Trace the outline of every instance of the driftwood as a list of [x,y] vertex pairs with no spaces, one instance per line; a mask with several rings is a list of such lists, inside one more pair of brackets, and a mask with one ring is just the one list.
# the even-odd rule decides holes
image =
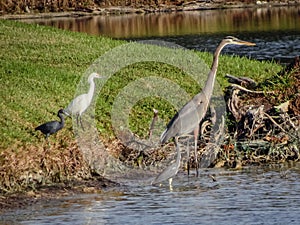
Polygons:
[[252,79],[245,77],[236,77],[232,75],[228,74],[227,73],[225,77],[228,78],[228,81],[233,84],[236,84],[243,87],[253,89],[257,87],[257,82]]
[[[246,163],[256,163],[272,161],[299,160],[299,154],[298,147],[300,135],[299,131],[300,125],[300,118],[296,110],[291,110],[297,108],[294,100],[289,100],[277,105],[270,101],[272,95],[277,94],[275,91],[266,92],[247,89],[257,87],[254,81],[247,85],[243,84],[244,81],[249,79],[235,77],[231,75],[227,76],[230,82],[235,82],[227,88],[227,104],[230,120],[232,125],[229,127],[231,140],[227,140],[227,143],[223,146],[235,146],[230,149],[232,152],[231,160],[226,154],[225,161],[235,160],[237,156]],[[297,86],[300,82],[297,72],[296,77],[293,85]],[[298,92],[290,96],[299,96]],[[290,73],[294,67],[289,66]],[[293,90],[299,90],[295,88]]]
[[[223,116],[222,115],[222,120],[219,126],[219,128],[217,132],[211,136],[211,138],[210,142],[207,143],[201,156],[200,163],[200,168],[206,168],[216,163],[217,157],[221,149],[220,147],[223,140],[224,132],[225,120]],[[213,122],[215,122],[215,120],[212,120],[212,125],[213,127],[215,124]]]
[[[295,61],[278,74],[282,77],[287,75],[292,77],[291,87],[284,90],[265,91],[257,90],[259,85],[254,80],[244,77],[237,77],[227,74],[226,76],[231,84],[227,89],[225,98],[226,102],[228,115],[227,132],[218,132],[224,137],[216,142],[215,140],[207,141],[204,146],[200,147],[201,156],[200,167],[224,166],[237,167],[247,164],[255,163],[278,162],[289,160],[296,161],[300,159],[299,149],[300,129],[300,92],[300,63],[299,58],[295,58]],[[208,120],[201,125],[206,127],[214,125],[213,120]],[[202,128],[201,130],[208,130]]]

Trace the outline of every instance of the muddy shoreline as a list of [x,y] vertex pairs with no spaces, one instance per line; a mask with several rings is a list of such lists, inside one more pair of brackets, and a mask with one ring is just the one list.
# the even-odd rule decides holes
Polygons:
[[70,196],[78,194],[92,194],[101,193],[106,190],[116,189],[120,188],[120,185],[111,181],[105,179],[101,177],[93,177],[86,180],[64,182],[46,186],[41,186],[33,190],[29,189],[19,193],[14,193],[3,196],[0,195],[0,213],[11,210],[20,209],[30,206],[39,202],[47,201],[51,199],[57,199],[61,198],[65,196]]
[[[76,17],[98,15],[111,15],[135,13],[143,14],[148,13],[174,12],[185,11],[191,11],[213,9],[240,8],[261,7],[272,7],[285,6],[300,5],[300,1],[286,1],[282,2],[274,1],[267,2],[257,1],[254,3],[247,3],[238,1],[234,1],[226,4],[226,1],[215,1],[213,4],[212,1],[189,1],[185,4],[177,5],[164,4],[158,5],[131,5],[127,6],[109,5],[99,6],[70,8],[67,10],[59,9],[58,11],[50,12],[39,12],[29,9],[29,12],[17,13],[8,13],[0,10],[0,19],[15,19],[38,18],[65,17]],[[50,186],[42,186],[32,190],[26,190],[21,193],[15,193],[4,195],[0,195],[0,212],[25,207],[36,203],[39,201],[46,201],[50,199],[57,199],[64,196],[73,195],[83,193],[100,193],[110,188],[119,188],[118,184],[111,182],[100,177],[91,176],[90,179],[85,180],[54,184]],[[293,101],[291,105],[296,113],[300,101],[298,94]],[[278,142],[283,145],[286,141],[272,136],[268,142]],[[299,153],[297,156],[296,152],[293,156],[295,160],[299,160]],[[245,100],[250,95],[244,95]],[[231,146],[228,145],[229,152]],[[298,88],[299,83],[295,84]],[[300,114],[298,111],[296,115]],[[300,79],[295,79],[299,81]]]

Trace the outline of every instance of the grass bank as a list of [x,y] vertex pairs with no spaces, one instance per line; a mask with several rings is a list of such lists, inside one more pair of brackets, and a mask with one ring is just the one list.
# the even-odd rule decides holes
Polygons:
[[[35,127],[44,122],[57,119],[56,114],[59,108],[63,108],[73,99],[78,83],[86,70],[95,60],[105,53],[124,42],[102,37],[90,36],[85,34],[72,32],[36,25],[31,25],[13,21],[0,20],[0,44],[1,48],[0,61],[0,79],[1,83],[0,98],[0,193],[22,190],[28,187],[35,188],[37,184],[44,184],[85,177],[89,177],[89,170],[82,157],[76,143],[73,132],[71,120],[67,119],[65,128],[56,135],[50,137],[51,146],[46,146],[42,135],[34,131]],[[185,74],[179,69],[165,64],[154,62],[144,62],[129,66],[117,72],[107,81],[98,98],[96,112],[97,128],[101,134],[101,138],[108,144],[115,139],[111,124],[110,114],[113,101],[121,89],[134,80],[143,77],[157,76],[170,79],[179,84],[192,96],[199,91],[200,87],[191,80],[185,80]],[[247,76],[262,81],[271,77],[281,69],[279,65],[269,62],[262,62],[231,56],[221,56],[218,74],[218,81],[223,87],[227,86],[223,75],[228,73],[240,76]],[[170,105],[163,101],[159,101],[155,98],[148,98],[143,102],[139,102],[132,115],[132,128],[139,136],[146,136],[153,112],[152,108],[157,108],[160,112],[159,116],[167,122],[174,114],[174,108]],[[212,55],[204,52],[197,52],[200,58],[210,66],[212,59]]]

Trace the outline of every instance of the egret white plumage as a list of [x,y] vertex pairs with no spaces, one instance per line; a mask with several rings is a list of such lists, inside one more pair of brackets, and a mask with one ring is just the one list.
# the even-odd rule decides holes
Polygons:
[[88,78],[88,82],[90,85],[88,92],[80,95],[76,97],[70,102],[68,106],[65,110],[68,114],[77,116],[76,117],[77,123],[78,125],[80,121],[81,128],[82,127],[83,129],[83,126],[81,118],[82,114],[87,110],[91,103],[94,95],[95,87],[94,78],[105,78],[96,73],[91,73]]

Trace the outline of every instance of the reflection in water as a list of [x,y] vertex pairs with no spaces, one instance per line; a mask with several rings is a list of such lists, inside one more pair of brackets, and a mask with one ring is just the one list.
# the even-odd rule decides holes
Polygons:
[[[170,191],[166,182],[164,187],[125,187],[122,192],[111,191],[100,194],[90,194],[73,196],[41,203],[16,212],[7,213],[2,216],[4,222],[23,224],[61,224],[65,225],[86,224],[220,224],[224,225],[241,224],[282,224],[297,225],[300,220],[300,182],[300,163],[294,163],[290,165],[280,165],[260,167],[251,167],[236,171],[218,169],[202,170],[199,178],[192,177],[188,180],[185,174],[178,174],[174,180],[174,190]],[[216,178],[216,182],[212,181],[211,174]]]
[[299,19],[300,19],[299,8],[294,7],[288,8],[269,8],[247,9],[212,10],[172,13],[149,14],[141,15],[141,14],[109,16],[101,16],[74,18],[65,18],[34,20],[27,20],[27,22],[32,22],[56,27],[69,30],[84,32],[95,35],[102,35],[117,38],[131,38],[157,36],[167,36],[197,34],[222,33],[243,32],[253,31],[257,32],[264,31],[289,30],[300,30]]
[[[152,39],[156,39],[173,42],[187,48],[213,52],[220,41],[227,35],[234,35],[240,38],[256,43],[258,47],[249,49],[243,48],[239,49],[238,55],[245,56],[262,60],[276,60],[282,63],[289,63],[295,56],[300,55],[300,7],[277,7],[273,8],[232,9],[224,10],[210,10],[186,12],[137,15],[100,16],[73,18],[61,18],[33,20],[23,20],[26,22],[52,26],[67,30],[83,32],[94,35],[102,35],[116,38],[129,40]],[[230,47],[225,49],[224,53],[235,54],[236,50]]]
[[[256,46],[250,48],[242,47],[228,46],[223,50],[223,54],[235,55],[244,56],[255,59],[260,60],[274,60],[282,64],[287,64],[291,62],[295,57],[300,55],[300,32],[290,31],[275,31],[271,32],[263,32],[255,33],[251,32],[239,33],[230,33],[230,35],[236,36],[241,39],[256,43]],[[189,49],[195,49],[201,51],[207,51],[212,53],[215,49],[224,36],[228,35],[228,33],[220,33],[216,34],[212,34],[208,36],[200,35],[192,35],[169,37],[169,36],[161,38],[154,37],[151,39],[157,39],[172,42],[182,46]],[[139,40],[138,38],[133,40]]]
[[[14,211],[1,215],[1,222],[9,224],[61,224],[65,225],[86,224],[220,224],[298,224],[300,220],[300,164],[296,163],[287,167],[278,166],[269,168],[253,167],[238,171],[231,171],[220,169],[203,170],[199,178],[193,178],[187,179],[186,175],[179,173],[173,182],[174,191],[170,192],[167,186],[161,187],[127,187],[120,192],[105,192],[101,194],[73,196],[32,205],[26,209]],[[256,42],[259,50],[243,53],[253,55],[259,58],[267,58],[288,56],[300,53],[300,37],[299,8],[271,8],[266,9],[240,9],[220,11],[207,11],[165,14],[106,16],[83,18],[40,21],[39,23],[50,25],[65,29],[97,35],[104,35],[117,38],[139,38],[154,37],[169,40],[190,48],[213,50],[224,34],[236,34],[242,39]],[[217,181],[213,182],[209,176],[215,176]],[[228,52],[235,51],[228,48]]]

